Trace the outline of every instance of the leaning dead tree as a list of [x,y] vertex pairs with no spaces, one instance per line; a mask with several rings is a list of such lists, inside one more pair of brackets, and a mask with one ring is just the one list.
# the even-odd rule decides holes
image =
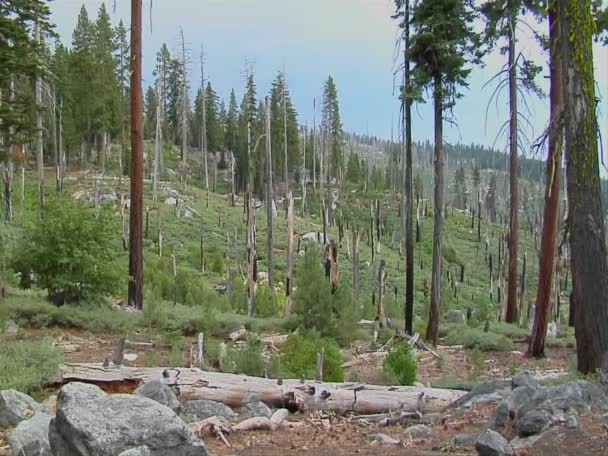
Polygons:
[[546,178],[545,199],[539,263],[538,283],[534,318],[534,323],[527,354],[531,356],[540,357],[544,356],[544,344],[546,335],[551,298],[554,260],[556,252],[556,244],[559,222],[559,206],[562,157],[563,131],[562,113],[563,109],[563,89],[562,56],[559,21],[557,17],[557,2],[551,2],[548,9],[549,17],[550,57],[550,117],[548,154],[546,168]]

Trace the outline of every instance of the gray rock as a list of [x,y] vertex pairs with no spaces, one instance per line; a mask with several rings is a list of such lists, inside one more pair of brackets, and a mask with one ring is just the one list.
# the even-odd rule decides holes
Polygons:
[[513,456],[513,449],[507,440],[500,434],[490,429],[488,429],[481,434],[478,438],[475,446],[479,456]]
[[5,329],[5,333],[8,335],[13,335],[11,336],[17,335],[19,331],[19,327],[17,323],[12,319],[9,319],[6,323]]
[[506,380],[492,380],[474,386],[472,390],[464,395],[453,404],[458,407],[466,406],[468,404],[475,398],[482,395],[499,394],[502,396],[507,396],[510,392],[510,382]]
[[230,407],[218,402],[207,400],[194,400],[186,403],[183,409],[182,416],[185,422],[191,422],[200,421],[213,416],[223,417],[228,419],[232,418],[236,415]]
[[546,410],[533,410],[523,416],[517,419],[516,428],[518,436],[525,437],[532,435],[540,434],[548,428],[551,424],[551,416]]
[[453,438],[453,442],[456,447],[465,448],[474,447],[476,443],[477,437],[476,435],[467,433],[458,433]]
[[574,429],[578,428],[578,421],[576,417],[574,416],[568,416],[565,421],[564,424],[565,427],[569,429]]
[[463,324],[466,322],[466,318],[464,312],[460,310],[454,309],[450,309],[445,315],[445,321],[449,323],[452,323]]
[[124,451],[117,456],[150,456],[151,454],[150,450],[147,446],[143,445],[145,446],[141,446]]
[[514,451],[515,450],[526,449],[532,447],[537,440],[542,436],[540,435],[534,435],[523,438],[521,437],[516,437],[510,441],[510,444]]
[[35,414],[32,418],[22,421],[9,436],[9,443],[13,456],[51,456],[51,451],[48,438],[49,426],[52,416],[42,412]]
[[247,402],[244,406],[244,411],[250,414],[255,417],[265,417],[270,418],[272,415],[272,410],[264,403],[258,400],[254,400]]
[[135,394],[151,399],[170,408],[170,409],[179,414],[181,411],[181,405],[172,389],[166,384],[159,380],[156,380],[145,383],[135,391]]
[[519,387],[523,386],[527,386],[532,388],[536,390],[540,389],[540,385],[534,378],[529,371],[522,371],[513,376],[511,380],[511,386],[513,390]]
[[51,421],[49,431],[49,440],[53,456],[115,456],[125,451],[145,445],[150,451],[150,456],[207,456],[208,452],[203,442],[195,436],[183,420],[169,408],[144,396],[123,394],[109,395],[96,386],[82,383],[70,383],[62,387],[57,400],[57,414]]
[[12,390],[2,390],[0,393],[0,427],[9,428],[16,427],[22,421],[30,418],[38,412],[48,413],[46,408],[27,395],[18,391]]
[[493,428],[498,429],[503,428],[510,421],[518,416],[518,409],[523,405],[530,401],[537,391],[533,388],[529,386],[519,386],[513,390],[511,394],[503,399],[499,404],[495,412],[494,423]]
[[404,433],[404,437],[419,438],[428,436],[432,434],[431,428],[423,424],[417,424],[407,428]]

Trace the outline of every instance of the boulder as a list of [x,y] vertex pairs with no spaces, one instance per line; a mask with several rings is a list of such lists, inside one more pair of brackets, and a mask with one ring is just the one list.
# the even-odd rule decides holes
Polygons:
[[551,417],[550,413],[544,410],[533,410],[523,416],[517,419],[516,425],[517,435],[521,437],[525,437],[542,433],[544,431],[551,425]]
[[52,416],[42,412],[35,414],[32,418],[22,421],[9,436],[9,444],[13,456],[51,456],[51,452],[48,435],[49,431],[49,426]]
[[12,390],[2,390],[0,393],[0,427],[9,428],[16,427],[22,421],[30,418],[39,412],[47,413],[48,410],[29,396],[18,391]]
[[474,398],[481,396],[495,395],[497,394],[503,397],[507,396],[510,392],[510,382],[506,380],[491,380],[474,386],[472,390],[455,401],[454,405],[458,407],[469,407]]
[[450,309],[445,315],[445,321],[448,323],[464,324],[466,321],[465,313],[463,311],[455,309]]
[[135,394],[151,399],[170,408],[170,409],[179,414],[181,411],[181,405],[172,389],[166,384],[159,380],[156,380],[145,383],[135,391]]
[[222,403],[208,400],[193,400],[186,403],[183,409],[182,416],[185,422],[194,422],[203,420],[215,416],[221,417],[229,419],[235,417],[236,415],[232,409]]
[[432,432],[430,427],[423,424],[417,424],[409,427],[405,430],[403,435],[404,439],[408,438],[419,438],[426,437],[430,436]]
[[255,397],[244,404],[243,411],[255,417],[265,417],[270,418],[272,415],[272,410],[264,403],[260,401]]
[[529,371],[522,371],[513,376],[511,380],[511,386],[513,390],[521,386],[527,386],[532,388],[536,390],[540,389],[540,385],[534,378]]
[[478,438],[475,446],[479,456],[513,456],[513,449],[507,440],[500,434],[490,429],[488,429],[481,434]]
[[397,445],[401,442],[400,441],[386,434],[382,433],[377,433],[379,434],[375,434],[372,438],[374,443],[384,445]]
[[11,336],[17,335],[19,331],[19,327],[17,323],[12,319],[9,319],[6,323],[5,329],[5,333],[8,335],[13,335]]
[[529,386],[519,386],[513,390],[511,394],[504,398],[499,404],[495,412],[494,423],[494,428],[497,429],[503,428],[508,422],[514,419],[518,416],[518,409],[530,401],[537,392],[538,391]]
[[151,456],[207,456],[208,452],[203,442],[195,436],[186,424],[170,408],[144,396],[123,394],[109,395],[96,386],[82,383],[70,383],[62,387],[57,399],[57,415],[50,421],[49,440],[53,456],[114,456],[126,451],[146,445]]
[[117,456],[150,456],[151,454],[150,450],[147,446],[143,445],[145,446],[141,446],[124,451]]
[[467,433],[458,433],[453,438],[453,442],[454,446],[461,448],[470,448],[475,447],[477,436],[473,434]]

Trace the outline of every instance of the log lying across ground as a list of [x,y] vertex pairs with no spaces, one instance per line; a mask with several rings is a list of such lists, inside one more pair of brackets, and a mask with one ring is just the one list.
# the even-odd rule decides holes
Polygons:
[[285,380],[281,382],[271,379],[205,371],[195,368],[163,368],[113,367],[105,368],[100,364],[82,364],[62,364],[57,382],[61,384],[77,381],[95,384],[109,392],[129,392],[145,382],[163,379],[169,384],[178,385],[182,401],[204,399],[220,402],[234,408],[240,407],[254,395],[261,401],[273,407],[286,408],[292,411],[312,411],[319,410],[332,411],[342,414],[350,412],[369,414],[397,411],[429,413],[442,410],[466,393],[462,391],[421,387],[395,387],[372,385],[357,383],[325,383],[310,381],[303,383],[299,380]]

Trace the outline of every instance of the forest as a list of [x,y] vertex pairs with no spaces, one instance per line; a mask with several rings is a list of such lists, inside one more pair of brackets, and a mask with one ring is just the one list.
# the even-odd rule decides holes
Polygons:
[[[608,444],[608,262],[606,229],[608,192],[603,153],[606,129],[601,113],[603,82],[596,74],[608,47],[608,2],[600,0],[391,0],[391,19],[398,37],[393,49],[398,113],[389,136],[345,128],[341,82],[329,73],[307,106],[295,106],[297,87],[287,67],[278,68],[267,92],[252,62],[245,62],[241,85],[221,94],[209,68],[226,64],[207,58],[214,42],[193,43],[180,24],[159,48],[151,50],[142,29],[158,7],[153,1],[130,0],[131,16],[120,17],[112,0],[79,6],[71,35],[60,35],[50,0],[2,0],[0,10],[0,456],[178,455],[213,454],[373,454],[380,446],[389,454],[603,454]],[[498,54],[502,67],[489,81],[491,97],[476,115],[487,117],[493,103],[505,112],[492,144],[469,139],[448,142],[446,132],[457,120],[452,112],[470,92],[471,73]],[[546,128],[535,137],[528,136],[530,98],[549,107]],[[427,104],[433,141],[420,136],[413,124],[420,105]],[[543,60],[533,59],[522,42],[526,33],[543,52]],[[153,79],[144,77],[142,61],[153,64]]]

